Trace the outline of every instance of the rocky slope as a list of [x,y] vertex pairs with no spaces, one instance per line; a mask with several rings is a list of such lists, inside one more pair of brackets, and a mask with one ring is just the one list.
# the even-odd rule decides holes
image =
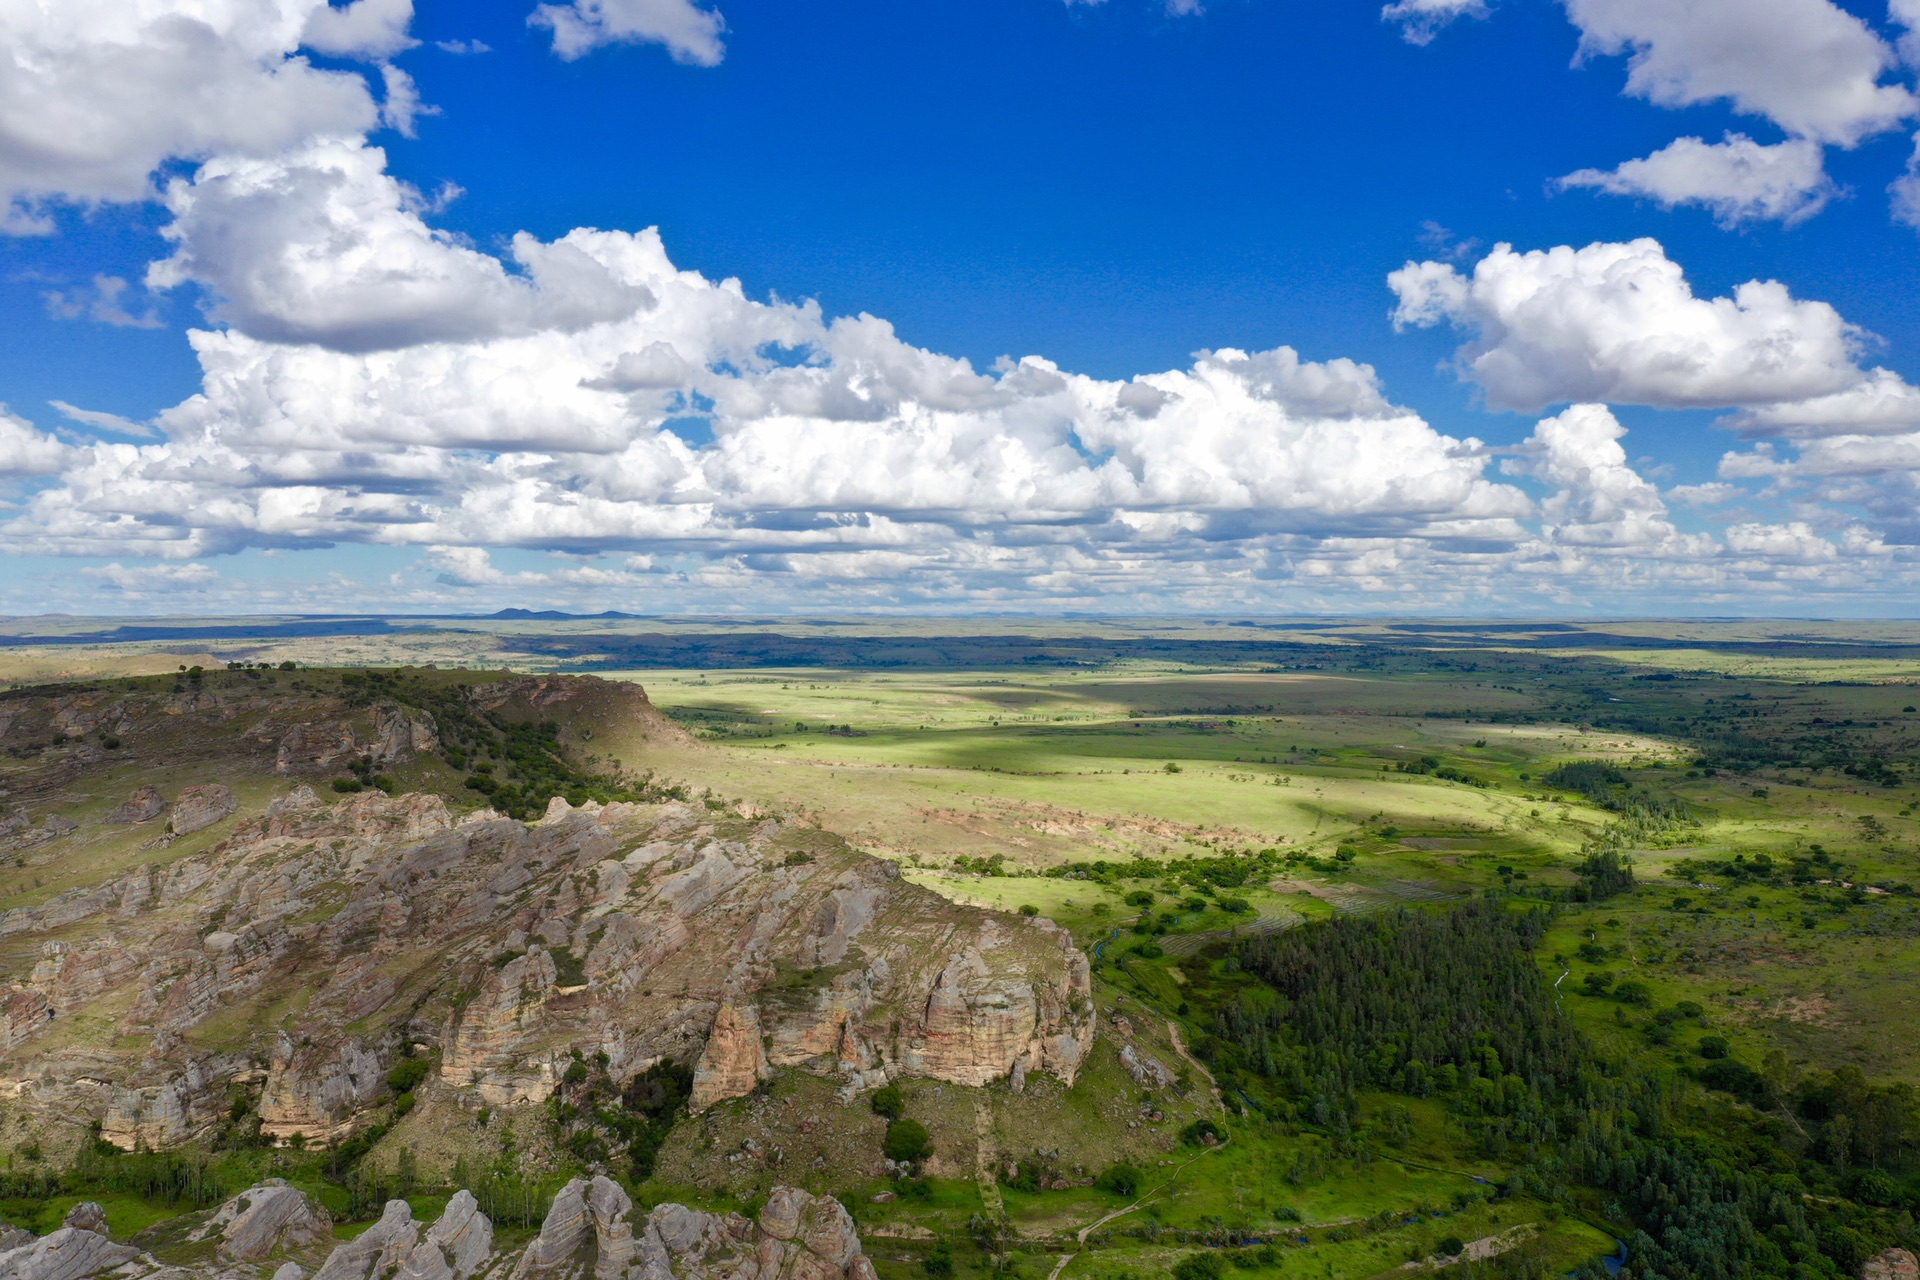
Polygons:
[[81,1280],[108,1273],[120,1280],[264,1280],[484,1280],[877,1280],[849,1214],[838,1201],[788,1187],[777,1188],[755,1219],[706,1213],[669,1203],[638,1215],[624,1189],[606,1177],[573,1180],[556,1195],[539,1234],[520,1249],[496,1250],[492,1224],[469,1191],[456,1192],[433,1224],[416,1221],[406,1200],[389,1201],[379,1221],[352,1240],[334,1244],[326,1212],[296,1189],[276,1180],[248,1189],[184,1234],[141,1246],[113,1241],[98,1204],[81,1204],[62,1228],[41,1239],[10,1229],[0,1239],[0,1276],[8,1280]]
[[[369,1121],[393,1096],[387,1075],[403,1055],[421,1059],[453,1103],[470,1111],[542,1102],[581,1059],[624,1081],[665,1060],[693,1065],[693,1109],[745,1094],[781,1067],[836,1077],[846,1095],[909,1074],[974,1085],[1040,1071],[1071,1081],[1093,1040],[1087,961],[1052,924],[955,907],[824,832],[682,804],[553,802],[534,823],[454,807],[433,791],[325,795],[298,778],[339,767],[326,756],[341,744],[391,770],[430,772],[441,729],[419,708],[378,703],[341,718],[259,695],[220,699],[203,691],[193,752],[227,762],[226,782],[171,786],[147,776],[175,759],[137,739],[142,717],[176,713],[104,693],[0,711],[35,735],[58,722],[132,739],[149,772],[117,775],[116,790],[40,815],[9,838],[28,868],[61,866],[83,883],[0,912],[0,1095],[44,1127],[98,1125],[119,1146],[183,1144],[234,1120],[236,1099],[270,1138],[332,1143]],[[592,697],[602,741],[656,716],[636,686],[525,678],[475,687],[472,703],[536,715]]]

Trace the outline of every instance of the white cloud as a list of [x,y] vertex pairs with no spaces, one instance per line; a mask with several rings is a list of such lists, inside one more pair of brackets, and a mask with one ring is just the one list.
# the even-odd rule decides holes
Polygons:
[[1429,44],[1444,27],[1461,17],[1484,18],[1488,11],[1484,0],[1398,0],[1381,9],[1382,20],[1400,23],[1403,37],[1409,43],[1422,46]]
[[1920,229],[1920,135],[1916,135],[1914,148],[1908,159],[1905,173],[1888,186],[1892,199],[1892,210],[1895,220]]
[[529,18],[529,24],[551,29],[554,53],[570,61],[607,45],[631,43],[663,44],[677,61],[700,66],[718,66],[724,55],[724,20],[717,11],[700,7],[694,0],[571,0],[565,4],[540,4]]
[[133,421],[121,416],[102,411],[90,410],[73,405],[63,400],[56,399],[49,402],[64,417],[79,424],[101,430],[144,438],[153,438],[159,434],[149,425]]
[[162,232],[173,245],[173,255],[149,268],[148,287],[166,290],[192,280],[219,297],[214,315],[257,337],[362,350],[486,336],[538,327],[578,327],[646,306],[647,294],[616,282],[569,239],[545,245],[523,234],[512,248],[523,275],[429,227],[421,216],[424,199],[385,172],[385,153],[355,138],[318,142],[280,158],[210,160],[191,178],[172,182],[164,196],[175,220]]
[[1644,158],[1627,161],[1611,171],[1581,169],[1558,181],[1561,188],[1587,187],[1611,194],[1648,197],[1665,207],[1696,204],[1710,211],[1721,226],[1730,228],[1753,220],[1776,220],[1792,226],[1819,212],[1837,192],[1824,170],[1821,146],[1803,138],[1765,146],[1740,133],[1728,133],[1722,142],[1710,144],[1698,137],[1683,137]]
[[407,34],[413,17],[413,0],[354,0],[345,6],[333,7],[325,3],[312,7],[301,33],[300,43],[310,49],[330,56],[378,61],[388,59],[419,43]]
[[1596,401],[1678,407],[1761,405],[1833,394],[1858,384],[1865,376],[1853,359],[1862,335],[1826,303],[1796,299],[1777,281],[1750,281],[1736,287],[1732,297],[1699,298],[1656,240],[1629,241],[1519,253],[1502,243],[1464,275],[1448,262],[1410,262],[1388,278],[1399,300],[1395,323],[1422,327],[1447,322],[1475,335],[1457,354],[1461,373],[1481,385],[1495,406],[1533,410],[1559,402]]
[[1506,473],[1528,476],[1555,486],[1557,493],[1543,505],[1548,535],[1557,542],[1588,547],[1642,547],[1666,541],[1676,535],[1657,488],[1633,470],[1619,441],[1627,431],[1603,404],[1575,404],[1557,416],[1541,420],[1520,452],[1501,464]]
[[93,276],[91,288],[49,290],[42,294],[50,315],[62,319],[86,318],[115,327],[158,328],[161,322],[155,310],[150,307],[140,314],[130,312],[121,300],[130,283],[123,278],[102,273]]
[[37,430],[23,420],[7,412],[4,406],[0,406],[0,477],[36,477],[56,474],[74,460],[74,451],[56,439]]
[[1667,498],[1697,507],[1716,506],[1743,496],[1745,492],[1737,486],[1723,482],[1706,482],[1698,484],[1675,486],[1667,491]]
[[66,0],[55,3],[16,3],[0,4],[0,48],[7,52],[0,77],[0,203],[7,231],[45,231],[48,221],[32,207],[48,200],[127,201],[147,198],[150,174],[168,159],[225,156],[269,157],[319,134],[358,134],[376,125],[379,111],[362,75],[315,68],[297,52],[315,22],[329,50],[372,52],[394,49],[404,30],[405,0],[361,0],[349,10],[330,11],[321,0]]
[[477,39],[448,39],[435,41],[435,46],[442,51],[459,56],[477,55],[492,52],[492,47]]
[[1915,98],[1905,87],[1879,83],[1895,59],[1892,51],[1864,22],[1827,0],[1564,0],[1570,18],[1582,31],[1582,54],[1629,54],[1628,91],[1671,109],[1724,99],[1743,112],[1766,117],[1794,136],[1845,146],[1892,127],[1915,112]]
[[1834,393],[1795,401],[1754,406],[1731,416],[1726,424],[1747,435],[1794,439],[1834,435],[1891,435],[1920,430],[1920,389],[1912,386],[1890,370],[1876,369],[1855,385]]

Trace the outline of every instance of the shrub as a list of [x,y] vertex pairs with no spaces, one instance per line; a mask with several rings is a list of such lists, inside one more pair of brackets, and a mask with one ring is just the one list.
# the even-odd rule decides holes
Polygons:
[[905,1106],[904,1097],[897,1085],[889,1084],[876,1091],[869,1100],[872,1112],[889,1120],[899,1120],[904,1116]]
[[1184,1127],[1179,1136],[1184,1144],[1192,1146],[1206,1145],[1209,1138],[1217,1142],[1225,1139],[1224,1131],[1212,1120],[1203,1118],[1195,1121]]
[[1154,959],[1161,958],[1165,954],[1163,948],[1152,942],[1142,942],[1133,948],[1134,953],[1144,959]]
[[1650,991],[1646,984],[1638,981],[1622,981],[1614,988],[1614,996],[1623,1003],[1634,1005],[1645,1005],[1651,1002]]
[[1235,897],[1222,897],[1218,903],[1220,909],[1230,914],[1246,914],[1252,912],[1253,908],[1247,900]]
[[1151,907],[1156,899],[1151,892],[1144,890],[1137,890],[1127,894],[1124,900],[1127,905],[1138,907]]
[[1125,1197],[1132,1197],[1138,1193],[1141,1182],[1141,1173],[1136,1167],[1125,1163],[1114,1163],[1094,1181],[1097,1188]]
[[387,1074],[387,1084],[397,1095],[410,1092],[430,1075],[430,1064],[425,1058],[403,1058]]
[[952,1251],[948,1243],[942,1241],[935,1244],[923,1260],[922,1265],[926,1275],[933,1280],[945,1280],[953,1274],[954,1266]]
[[1727,1040],[1721,1036],[1711,1035],[1702,1037],[1696,1049],[1701,1057],[1713,1060],[1724,1059],[1730,1056],[1731,1049]]
[[1464,1242],[1456,1236],[1450,1236],[1441,1240],[1436,1247],[1436,1252],[1442,1256],[1451,1257],[1457,1257],[1465,1248]]
[[1220,1280],[1225,1270],[1223,1260],[1216,1254],[1208,1252],[1188,1255],[1177,1262],[1171,1270],[1175,1280]]
[[883,1152],[887,1158],[900,1162],[917,1162],[925,1159],[932,1152],[932,1144],[927,1130],[920,1122],[910,1119],[902,1118],[890,1121],[887,1126],[883,1146]]
[[1038,907],[1029,903],[1027,904],[1021,904],[1018,908],[1019,914],[1026,917],[1035,917],[1039,915],[1039,911]]

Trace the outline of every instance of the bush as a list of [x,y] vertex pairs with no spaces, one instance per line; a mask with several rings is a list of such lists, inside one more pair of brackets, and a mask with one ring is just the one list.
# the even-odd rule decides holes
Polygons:
[[1134,1166],[1124,1163],[1114,1163],[1095,1180],[1096,1188],[1125,1197],[1132,1197],[1138,1193],[1141,1183],[1141,1172]]
[[1038,916],[1039,912],[1038,907],[1032,904],[1021,904],[1018,908],[1019,914],[1026,917],[1033,917]]
[[951,1247],[944,1240],[934,1246],[923,1260],[922,1265],[926,1275],[933,1280],[945,1280],[953,1274],[954,1265]]
[[1124,899],[1127,905],[1139,907],[1148,907],[1153,905],[1155,898],[1151,892],[1144,890],[1129,892]]
[[390,1070],[387,1076],[387,1084],[395,1094],[409,1093],[428,1077],[431,1069],[429,1062],[422,1058],[413,1057],[403,1059]]
[[930,1137],[924,1125],[912,1119],[901,1118],[890,1121],[887,1126],[883,1146],[883,1153],[889,1159],[899,1162],[915,1163],[923,1160],[933,1152]]
[[870,1107],[873,1112],[891,1121],[902,1119],[905,1109],[904,1097],[897,1085],[889,1084],[876,1091],[870,1099]]
[[1180,1138],[1183,1144],[1191,1146],[1208,1145],[1207,1141],[1210,1137],[1216,1143],[1225,1139],[1224,1131],[1211,1119],[1199,1119],[1181,1129]]
[[1175,1280],[1221,1280],[1225,1269],[1223,1261],[1217,1254],[1209,1252],[1189,1255],[1177,1261],[1171,1270]]
[[1465,1248],[1464,1242],[1456,1236],[1450,1236],[1441,1240],[1436,1247],[1436,1252],[1442,1256],[1451,1257],[1457,1257]]
[[1133,948],[1134,953],[1144,959],[1157,959],[1162,957],[1165,953],[1162,947],[1152,942],[1143,942]]
[[1701,1057],[1711,1060],[1725,1059],[1730,1056],[1730,1045],[1725,1038],[1715,1035],[1703,1036],[1697,1047],[1697,1051]]
[[1645,1005],[1651,1003],[1651,994],[1647,984],[1635,980],[1621,981],[1614,989],[1614,997],[1627,1005]]

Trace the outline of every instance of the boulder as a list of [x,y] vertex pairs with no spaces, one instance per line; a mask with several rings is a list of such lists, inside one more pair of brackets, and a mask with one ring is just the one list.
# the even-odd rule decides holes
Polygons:
[[45,1237],[0,1254],[0,1280],[80,1280],[133,1262],[142,1256],[139,1250],[113,1242],[100,1232],[69,1226],[64,1226]]
[[176,800],[170,823],[171,830],[177,835],[185,835],[207,828],[236,811],[237,803],[230,789],[222,784],[206,784],[185,788]]
[[330,1237],[332,1222],[325,1209],[283,1180],[270,1178],[225,1202],[195,1235],[197,1239],[219,1238],[217,1252],[224,1260],[258,1262],[279,1250],[315,1244]]
[[117,824],[130,825],[147,821],[159,815],[164,809],[166,804],[163,794],[156,787],[149,785],[138,788],[129,794],[109,815],[109,821]]
[[1875,1255],[1862,1264],[1860,1275],[1863,1280],[1920,1280],[1920,1259],[1906,1249],[1892,1248]]
[[75,1205],[65,1216],[63,1223],[65,1227],[92,1232],[102,1235],[109,1235],[104,1208],[98,1202],[84,1201]]

